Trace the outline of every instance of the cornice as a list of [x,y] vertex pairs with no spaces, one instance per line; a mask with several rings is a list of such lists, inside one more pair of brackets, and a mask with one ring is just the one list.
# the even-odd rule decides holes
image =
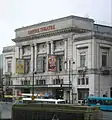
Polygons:
[[37,38],[48,37],[58,35],[65,33],[74,32],[79,33],[83,33],[86,31],[83,29],[81,29],[73,27],[68,27],[70,28],[66,28],[53,31],[49,32],[42,33],[29,36],[21,37],[16,38],[11,40],[15,42],[27,41],[32,40]]
[[112,41],[112,34],[103,33],[97,32],[90,32],[82,34],[81,34],[74,36],[74,42],[83,40],[96,39],[104,40],[108,41]]

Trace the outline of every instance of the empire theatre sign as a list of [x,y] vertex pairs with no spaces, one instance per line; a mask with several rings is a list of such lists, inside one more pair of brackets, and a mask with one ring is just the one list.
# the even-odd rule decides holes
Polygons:
[[47,26],[43,27],[30,30],[28,32],[29,35],[32,34],[43,32],[50,31],[51,30],[55,30],[56,29],[55,25],[49,25],[51,26]]

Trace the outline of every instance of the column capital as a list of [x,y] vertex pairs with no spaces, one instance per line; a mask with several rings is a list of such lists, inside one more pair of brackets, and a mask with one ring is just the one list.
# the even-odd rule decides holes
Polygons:
[[21,50],[23,46],[22,45],[18,47],[20,48]]
[[35,46],[37,46],[37,43],[32,44]]
[[53,43],[55,41],[51,40],[50,43]]
[[31,45],[30,43],[30,47],[34,47],[34,46],[33,42]]
[[49,44],[50,42],[51,41],[46,41],[46,44]]

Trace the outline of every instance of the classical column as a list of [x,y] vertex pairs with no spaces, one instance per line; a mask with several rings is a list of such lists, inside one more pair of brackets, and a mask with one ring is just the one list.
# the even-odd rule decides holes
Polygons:
[[21,49],[17,46],[15,49],[15,57],[18,58],[19,58],[19,49]]
[[37,44],[34,45],[35,51],[35,66],[34,67],[36,72],[37,68]]
[[46,67],[46,71],[48,71],[48,61],[49,49],[49,42],[46,42],[47,48],[47,60]]
[[14,56],[12,59],[12,67],[13,65],[12,69],[12,73],[15,74],[16,72],[16,58]]
[[47,48],[47,54],[49,54],[49,42],[46,42]]
[[33,65],[34,63],[33,62],[34,56],[34,52],[33,48],[34,50],[34,45],[33,44],[29,45],[31,46],[31,72],[33,72]]
[[97,46],[94,35],[92,38],[92,68],[97,68],[97,55],[96,57],[97,52],[97,48],[96,44]]
[[22,50],[22,46],[20,46],[19,51],[19,58],[22,59],[22,52],[23,54]]
[[51,54],[54,54],[54,45],[52,40],[51,43]]
[[65,66],[65,70],[67,70],[67,39],[65,39],[64,48],[64,56]]
[[[86,64],[88,66],[89,69],[92,69],[92,42],[88,43],[88,54],[85,54],[89,56],[85,58],[87,58],[87,62],[86,63],[88,63]],[[91,40],[92,41],[92,40]],[[88,64],[88,65],[87,64]]]

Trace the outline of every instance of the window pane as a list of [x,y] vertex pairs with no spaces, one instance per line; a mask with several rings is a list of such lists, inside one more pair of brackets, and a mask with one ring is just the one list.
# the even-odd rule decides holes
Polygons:
[[106,54],[102,53],[102,65],[104,68],[107,64],[107,54],[105,53]]
[[80,66],[83,67],[85,66],[85,57],[87,56],[83,55],[80,55]]
[[43,72],[47,71],[46,70],[46,57],[43,57]]
[[46,57],[38,57],[37,60],[37,72],[45,72],[46,68]]
[[8,63],[8,68],[7,72],[11,72],[11,63]]
[[87,76],[86,81],[86,85],[90,84],[89,83],[89,78]]
[[80,85],[80,78],[78,78],[78,85]]
[[83,77],[82,79],[82,85],[86,84],[85,83],[85,79]]
[[62,71],[63,61],[63,56],[60,56],[59,59],[59,71]]

